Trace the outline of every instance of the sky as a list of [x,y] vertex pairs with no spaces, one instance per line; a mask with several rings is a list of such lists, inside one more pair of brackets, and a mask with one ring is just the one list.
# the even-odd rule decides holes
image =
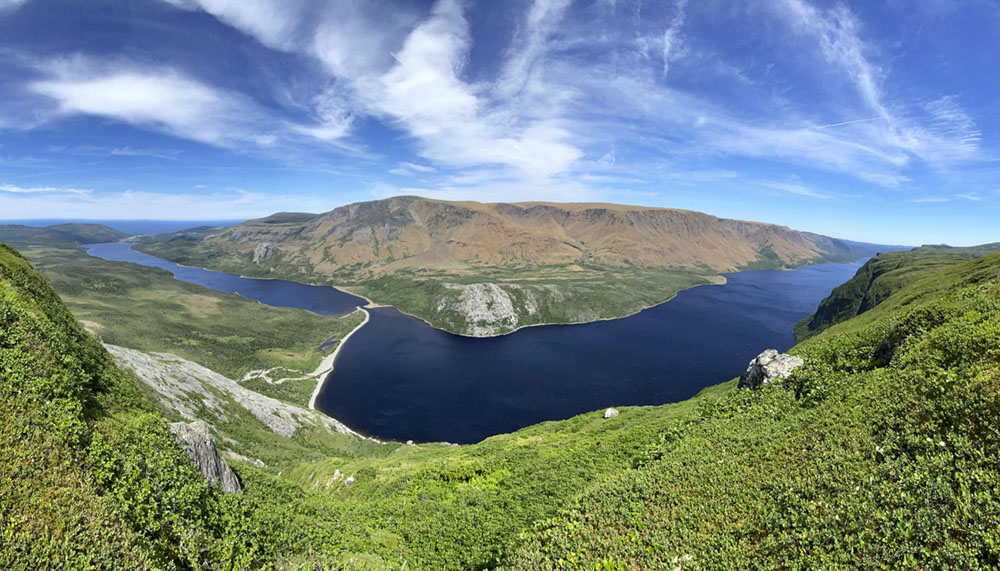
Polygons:
[[0,219],[248,219],[280,211],[324,212],[347,203],[403,195],[482,201],[600,201],[698,210],[722,217],[764,221],[848,239],[891,244],[946,243],[963,246],[1000,240],[1000,0],[871,0],[844,2],[816,0],[397,0],[73,0],[0,0]]

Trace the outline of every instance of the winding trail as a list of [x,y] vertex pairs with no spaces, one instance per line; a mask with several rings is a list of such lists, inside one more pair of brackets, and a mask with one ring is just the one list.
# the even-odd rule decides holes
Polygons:
[[315,403],[329,373],[333,371],[337,357],[351,336],[365,325],[369,320],[371,314],[363,308],[357,308],[365,314],[364,319],[361,323],[349,332],[341,341],[333,353],[322,361],[317,369],[311,376],[318,376],[317,383],[309,402],[309,409],[315,410]]

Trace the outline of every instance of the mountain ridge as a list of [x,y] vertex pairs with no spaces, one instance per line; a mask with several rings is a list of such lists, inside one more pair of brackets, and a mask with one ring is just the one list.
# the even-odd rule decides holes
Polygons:
[[680,290],[718,280],[717,273],[749,269],[787,268],[827,261],[850,261],[874,253],[880,246],[848,242],[772,224],[724,219],[698,212],[667,208],[595,203],[505,203],[451,202],[409,196],[349,204],[318,215],[281,213],[223,229],[162,235],[139,241],[135,249],[175,262],[256,277],[270,277],[338,286],[382,305],[392,305],[439,328],[462,335],[489,336],[504,334],[529,325],[584,322],[621,317],[668,300]]

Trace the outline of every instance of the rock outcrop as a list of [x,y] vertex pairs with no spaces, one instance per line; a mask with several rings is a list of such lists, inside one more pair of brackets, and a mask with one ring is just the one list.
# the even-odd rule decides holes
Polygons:
[[257,244],[254,250],[252,262],[258,264],[262,261],[273,256],[276,252],[275,246],[269,242]]
[[747,388],[755,390],[776,380],[783,380],[789,377],[794,369],[804,364],[803,358],[781,353],[774,349],[768,349],[761,353],[750,362],[746,371],[742,374],[738,383],[738,388]]
[[444,283],[445,288],[460,291],[457,299],[442,298],[439,302],[437,311],[455,311],[463,315],[467,322],[465,334],[476,337],[487,337],[495,335],[501,331],[515,329],[518,324],[518,317],[509,294],[499,286],[493,283],[458,284]]
[[228,401],[244,408],[275,433],[290,439],[300,428],[313,426],[345,434],[356,434],[343,424],[318,412],[291,405],[250,390],[235,381],[208,369],[198,364],[168,353],[147,353],[105,343],[105,348],[113,355],[119,366],[132,372],[156,393],[158,400],[167,408],[190,420],[217,419],[222,422],[231,422],[225,411]]
[[233,493],[241,491],[241,486],[235,474],[228,465],[219,455],[216,448],[215,441],[209,430],[208,424],[203,421],[196,421],[191,423],[177,422],[169,425],[171,430],[190,458],[205,478],[211,484],[219,484],[225,493]]
[[620,414],[618,410],[614,408],[609,408],[604,412],[603,417],[604,419],[608,419],[616,417]]

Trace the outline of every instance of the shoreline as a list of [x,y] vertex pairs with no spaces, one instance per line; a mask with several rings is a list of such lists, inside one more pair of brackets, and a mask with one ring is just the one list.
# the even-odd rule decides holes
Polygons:
[[522,325],[508,332],[487,336],[475,336],[451,331],[435,326],[425,319],[402,310],[396,306],[376,303],[365,296],[340,287],[335,288],[339,290],[364,299],[367,303],[363,308],[367,309],[392,308],[403,315],[420,321],[433,329],[457,336],[472,339],[490,339],[512,334],[527,328],[547,326],[568,326],[585,325],[593,323],[622,319],[634,316],[641,312],[658,306],[673,300],[681,292],[704,286],[719,285],[725,285],[729,282],[724,274],[717,274],[713,276],[705,276],[709,281],[703,284],[698,284],[675,292],[667,299],[650,305],[646,305],[628,314],[614,317],[603,317],[586,321],[561,323],[547,322]]
[[[861,258],[850,262],[829,262],[807,263],[800,266],[753,270],[749,269],[704,276],[708,282],[679,290],[663,301],[643,306],[628,314],[614,317],[603,317],[586,321],[562,323],[549,322],[521,325],[509,331],[497,335],[483,336],[477,336],[454,332],[434,325],[422,317],[406,312],[396,306],[377,303],[366,296],[352,291],[351,286],[341,286],[330,284],[323,284],[304,282],[277,277],[262,277],[248,276],[193,266],[185,266],[176,262],[170,262],[182,267],[188,267],[232,275],[247,279],[281,280],[319,287],[330,287],[338,291],[364,300],[366,304],[357,309],[375,309],[385,307],[391,307],[402,314],[420,321],[432,328],[449,334],[472,339],[487,339],[505,336],[530,327],[551,326],[563,326],[582,325],[604,321],[610,321],[630,317],[649,309],[671,301],[681,292],[706,285],[725,285],[728,281],[724,273],[738,273],[742,271],[792,271],[803,267],[819,265],[826,263],[845,263],[856,265],[867,258]],[[140,253],[154,257],[156,256],[135,250]],[[350,314],[342,314],[333,317],[343,317]]]
[[365,315],[363,321],[346,335],[340,342],[334,352],[323,360],[317,370],[320,370],[329,361],[329,369],[324,372],[319,373],[317,383],[308,404],[308,408],[329,417],[326,413],[317,410],[315,406],[316,399],[323,388],[327,379],[334,369],[336,360],[340,352],[346,344],[350,337],[368,323],[370,316],[369,312],[359,306],[356,311],[362,311]]

